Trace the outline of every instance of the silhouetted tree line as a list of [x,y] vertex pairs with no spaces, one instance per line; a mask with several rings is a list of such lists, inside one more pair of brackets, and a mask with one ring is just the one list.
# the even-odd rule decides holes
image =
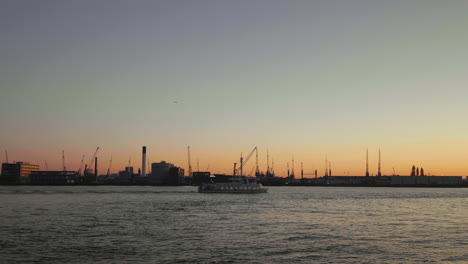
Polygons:
[[417,168],[413,165],[412,168],[411,172],[411,176],[425,176],[424,174],[424,170],[422,167],[421,169]]

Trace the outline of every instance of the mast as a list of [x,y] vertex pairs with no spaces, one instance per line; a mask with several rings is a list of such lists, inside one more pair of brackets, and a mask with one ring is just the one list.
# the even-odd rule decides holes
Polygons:
[[379,147],[379,156],[378,171],[378,176],[381,176],[381,152]]
[[328,176],[328,164],[327,157],[326,155],[325,164],[325,176]]
[[269,161],[269,152],[267,148],[267,170],[266,175],[269,175],[270,174]]
[[368,147],[366,150],[366,176],[369,176],[369,172],[368,159]]

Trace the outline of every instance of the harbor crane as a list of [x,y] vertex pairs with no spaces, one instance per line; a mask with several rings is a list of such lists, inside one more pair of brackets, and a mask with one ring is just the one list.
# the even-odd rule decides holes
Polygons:
[[93,165],[95,161],[95,159],[99,149],[99,147],[97,147],[96,150],[93,155],[92,158],[89,163],[89,166],[85,165],[87,168],[85,170],[85,174],[87,169],[89,169],[91,171],[92,171]]
[[[240,163],[240,167],[242,168],[245,167],[246,164],[255,151],[257,151],[257,145],[249,154],[245,159],[244,158],[241,165]],[[236,176],[239,170],[240,169],[236,169],[236,164],[235,162],[234,169],[234,175],[232,176]]]
[[256,165],[255,172],[255,176],[258,176],[256,177],[260,176],[260,173],[258,163],[258,149],[256,149]]

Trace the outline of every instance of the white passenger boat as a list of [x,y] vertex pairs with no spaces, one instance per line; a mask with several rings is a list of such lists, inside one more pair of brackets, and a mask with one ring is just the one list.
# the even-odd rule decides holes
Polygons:
[[198,193],[266,193],[268,189],[263,187],[261,183],[205,183],[198,187]]
[[[198,189],[198,193],[266,193],[268,189],[263,187],[261,183],[255,182],[249,182],[246,177],[243,176],[243,167],[246,161],[253,155],[253,150],[244,162],[243,158],[241,153],[240,161],[240,177],[232,177],[233,182],[221,182],[215,183],[211,179],[209,183],[203,183]],[[234,176],[236,173],[236,169],[234,169]],[[258,149],[255,146],[254,150]]]

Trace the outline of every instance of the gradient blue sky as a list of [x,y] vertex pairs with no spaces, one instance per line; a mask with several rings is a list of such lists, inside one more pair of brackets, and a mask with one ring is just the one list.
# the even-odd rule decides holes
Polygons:
[[101,146],[102,173],[106,170],[109,157],[114,156],[113,172],[121,169],[132,155],[132,165],[140,167],[140,147],[146,144],[151,161],[167,160],[187,169],[186,146],[192,145],[192,166],[196,168],[196,157],[200,160],[200,169],[210,166],[211,171],[229,173],[240,152],[248,153],[255,145],[261,147],[262,167],[267,146],[275,158],[276,174],[285,174],[286,163],[295,154],[296,164],[303,160],[306,171],[323,170],[325,154],[331,160],[335,174],[364,174],[365,150],[369,146],[372,163],[371,171],[375,173],[378,148],[382,148],[384,174],[391,174],[394,166],[398,174],[407,174],[413,164],[424,167],[427,173],[468,175],[467,103],[468,95],[468,33],[468,1],[462,1],[213,1],[41,1],[5,0],[0,2],[0,119],[1,123],[0,148],[9,150],[10,160],[24,160],[43,165],[46,159],[50,168],[60,169],[61,149],[65,149],[68,168],[78,168],[82,153],[90,158],[96,146]]

